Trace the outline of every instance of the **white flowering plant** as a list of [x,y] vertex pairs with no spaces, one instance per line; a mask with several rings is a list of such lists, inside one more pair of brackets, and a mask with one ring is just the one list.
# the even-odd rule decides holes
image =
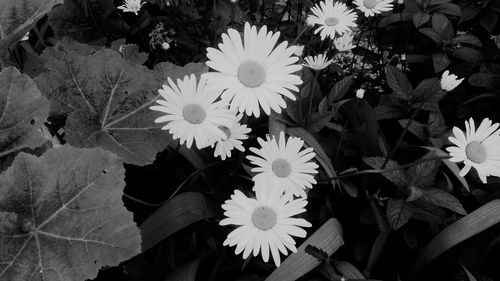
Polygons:
[[269,281],[350,280],[465,280],[500,280],[496,266],[500,217],[500,46],[499,1],[413,0],[108,0],[11,0],[0,2],[0,281],[173,280],[265,280]]

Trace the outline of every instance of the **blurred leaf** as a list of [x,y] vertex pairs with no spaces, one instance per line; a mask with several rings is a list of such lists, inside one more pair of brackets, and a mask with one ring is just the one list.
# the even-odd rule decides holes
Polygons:
[[[426,135],[425,130],[426,125],[420,123],[416,121],[412,121],[409,127],[408,126],[408,131],[415,135],[416,136],[422,141],[426,139]],[[410,119],[401,119],[398,121],[402,128],[406,128],[408,124],[409,120]]]
[[445,93],[441,88],[440,79],[434,78],[427,78],[420,82],[414,91],[413,97],[413,101],[420,103],[422,102],[427,103],[433,103],[437,102],[444,97]]
[[482,47],[482,42],[476,36],[469,34],[461,34],[454,38],[453,37],[452,43],[455,44],[468,44],[473,45],[478,47]]
[[408,20],[412,18],[412,13],[402,12],[404,13],[398,13],[390,14],[384,17],[379,21],[378,26],[379,28],[384,27],[393,23],[404,21]]
[[55,280],[82,281],[95,278],[99,269],[105,266],[115,266],[141,252],[139,230],[133,220],[133,214],[124,207],[122,200],[125,172],[122,161],[115,155],[99,148],[91,149],[79,149],[67,145],[46,151],[41,157],[20,153],[10,168],[0,175],[0,212],[14,213],[18,216],[15,227],[1,226],[8,229],[0,232],[0,253],[2,264],[0,280]]
[[[455,176],[469,192],[470,190],[469,186],[468,184],[464,177],[459,176],[460,169],[458,167],[457,163],[450,161],[446,159],[442,159],[443,163],[452,171]],[[450,155],[440,149],[433,147],[424,146],[423,148],[425,148],[436,153],[437,156],[446,157]]]
[[46,58],[45,66],[49,71],[38,76],[36,81],[40,90],[51,102],[51,114],[62,117],[68,115],[65,128],[67,141],[74,146],[83,147],[92,147],[99,146],[115,153],[123,158],[125,162],[137,165],[145,165],[153,162],[157,153],[165,148],[172,139],[168,132],[161,130],[162,124],[157,124],[153,121],[163,114],[149,109],[159,96],[158,91],[160,84],[155,78],[154,72],[142,65],[146,58],[146,54],[137,52],[139,47],[132,45],[127,45],[122,55],[110,49],[100,49],[88,55],[83,55],[75,51],[74,43],[67,41],[45,50],[42,56]]
[[357,131],[360,136],[359,142],[361,146],[361,150],[360,152],[363,156],[367,156],[380,155],[381,153],[378,141],[379,133],[380,129],[374,111],[369,103],[364,99],[354,99],[346,105],[347,109],[348,110],[352,111],[351,117],[351,121],[353,126]]
[[462,215],[466,215],[467,214],[459,200],[452,195],[446,191],[440,189],[434,188],[428,189],[421,189],[422,194],[420,198],[425,201],[434,205],[444,208],[448,209]]
[[413,90],[413,88],[405,73],[396,67],[389,64],[385,69],[386,77],[387,82],[389,86],[394,92],[396,96],[405,100],[409,99]]
[[[381,175],[393,183],[397,186],[405,186],[407,183],[406,176],[403,170],[398,169],[390,172],[381,173]],[[385,161],[385,157],[363,157],[363,162],[374,169],[381,169],[383,164]],[[399,167],[398,163],[392,160],[389,160],[386,165],[384,169],[394,169]]]
[[185,192],[174,197],[168,201],[145,220],[140,226],[142,237],[142,249],[145,251],[151,248],[161,241],[168,237],[179,230],[197,221],[211,217],[215,215],[213,211],[208,205],[203,194],[195,192]]
[[334,114],[332,112],[326,111],[321,113],[317,112],[318,113],[313,113],[310,121],[307,125],[307,130],[311,132],[316,133],[323,129],[326,125],[332,118]]
[[415,210],[410,204],[411,203],[406,202],[402,199],[389,199],[387,206],[387,210],[386,212],[387,218],[390,224],[395,231],[407,223],[412,216]]
[[425,35],[431,39],[437,44],[439,44],[443,41],[442,40],[440,36],[434,29],[430,28],[422,28],[418,29],[419,32]]
[[15,67],[7,67],[0,72],[0,157],[19,150],[23,148],[35,148],[43,144],[46,140],[40,131],[43,124],[48,116],[49,110],[49,101],[44,97],[41,94],[33,80],[25,74],[21,74]]
[[208,71],[208,66],[204,63],[189,63],[184,66],[180,66],[173,64],[169,62],[162,62],[155,65],[153,70],[156,79],[160,85],[164,84],[168,84],[168,78],[172,79],[173,81],[177,83],[177,79],[183,79],[187,75],[191,75],[193,72],[196,76],[198,82],[202,74]]
[[54,5],[62,4],[64,0],[2,0],[0,3],[0,28],[1,32],[0,37],[0,49],[5,49],[22,39],[31,28],[40,18],[51,10]]
[[487,9],[481,13],[481,16],[479,22],[482,27],[489,33],[491,32],[496,25],[498,21],[498,15],[495,11]]
[[472,64],[476,64],[480,63],[483,59],[483,58],[480,51],[476,49],[469,47],[461,47],[457,49],[456,49],[451,52],[451,55],[457,58],[464,60],[464,61]]
[[433,9],[432,8],[433,12],[436,12],[449,15],[454,16],[460,17],[462,14],[461,9],[458,5],[451,3],[444,3]]
[[431,16],[427,13],[419,13],[412,15],[412,20],[416,28],[418,28],[422,25],[428,22],[429,21]]
[[[414,185],[423,188],[432,186],[439,167],[439,159],[434,161],[429,161],[420,163],[416,165],[410,167],[407,172],[408,176],[409,185]],[[429,152],[424,156],[420,159],[425,159],[430,158],[435,156],[435,152]]]
[[[120,30],[114,30],[108,22],[108,18],[115,7],[112,0],[87,0],[83,1],[77,0],[64,0],[64,4],[56,7],[49,13],[48,21],[56,37],[61,37],[68,36],[80,42],[95,42],[100,44],[107,43],[106,38],[108,34],[116,33]],[[128,25],[121,20],[121,29],[128,29]]]
[[443,52],[439,52],[437,53],[433,53],[432,56],[434,71],[437,73],[442,71],[448,67],[448,66],[451,62],[447,54]]
[[439,41],[443,41],[452,39],[454,35],[454,32],[453,27],[451,23],[446,16],[443,15],[438,13],[436,13],[432,15],[432,27],[434,31],[438,34],[441,40]]
[[469,238],[483,231],[500,222],[500,200],[496,199],[491,201],[464,217],[444,229],[429,242],[419,254],[412,265],[410,273],[410,278],[420,271],[423,267],[449,249]]
[[340,273],[341,273],[342,277],[349,279],[366,279],[363,275],[355,266],[348,262],[344,261],[335,261],[334,264],[335,269]]
[[468,79],[469,84],[476,87],[482,87],[490,89],[494,89],[499,87],[500,85],[500,73],[479,72],[471,75]]
[[354,76],[351,75],[343,78],[335,83],[333,87],[331,89],[329,94],[327,98],[328,104],[328,105],[332,105],[333,103],[334,102],[342,98],[348,91],[353,84],[354,82]]
[[202,260],[202,257],[198,257],[198,258],[186,263],[179,267],[169,274],[165,280],[166,281],[195,281],[198,268]]
[[342,228],[339,222],[336,219],[332,218],[326,222],[304,242],[301,245],[297,250],[297,252],[292,254],[284,260],[284,262],[269,275],[265,280],[268,281],[292,281],[296,280],[313,269],[320,264],[320,261],[305,252],[305,248],[310,245],[322,250],[329,256],[333,254],[339,247],[343,245]]

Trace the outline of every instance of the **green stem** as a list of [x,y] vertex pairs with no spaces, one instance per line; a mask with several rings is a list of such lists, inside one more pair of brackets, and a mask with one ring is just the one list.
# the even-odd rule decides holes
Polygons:
[[329,183],[332,180],[336,180],[366,174],[379,174],[391,172],[404,169],[407,168],[423,163],[432,161],[448,159],[451,157],[449,156],[438,156],[436,157],[420,159],[411,163],[399,166],[394,168],[386,169],[380,168],[382,169],[370,169],[342,175],[337,176],[328,178],[327,182]]
[[314,94],[316,84],[318,83],[317,80],[318,74],[320,70],[316,70],[315,73],[312,87],[311,88],[309,103],[308,113],[306,117],[306,121],[302,123],[304,128],[306,123],[308,125],[311,119],[312,111],[312,106]]

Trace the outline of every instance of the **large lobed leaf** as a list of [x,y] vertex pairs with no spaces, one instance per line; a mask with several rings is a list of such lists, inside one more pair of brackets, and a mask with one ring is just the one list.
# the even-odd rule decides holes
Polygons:
[[0,0],[0,67],[8,61],[10,60],[7,49],[14,44],[23,38],[26,34],[36,22],[40,18],[51,10],[54,5],[63,3],[63,0]]
[[20,153],[10,168],[0,175],[0,280],[19,281],[31,280],[36,281],[81,281],[94,278],[101,266],[113,266],[141,252],[139,229],[133,221],[133,215],[124,208],[121,198],[124,187],[124,169],[121,161],[114,154],[98,149],[79,149],[66,145],[55,149],[49,150],[39,158],[30,154]]
[[[163,114],[149,109],[159,96],[158,92],[164,77],[172,76],[179,77],[178,74],[186,72],[183,67],[172,65],[167,68],[162,68],[163,72],[158,74],[142,65],[146,59],[146,55],[137,51],[137,47],[132,45],[126,45],[123,55],[116,51],[109,49],[98,49],[88,53],[74,46],[78,43],[66,40],[61,42],[56,46],[45,51],[42,57],[46,61],[45,66],[49,71],[40,75],[36,80],[42,93],[51,100],[51,115],[68,115],[66,126],[67,141],[71,144],[78,147],[91,147],[100,146],[119,155],[125,162],[138,165],[145,165],[153,162],[157,153],[166,148],[171,139],[170,133],[161,130],[162,124],[155,124],[154,120]],[[190,72],[193,67],[188,67]]]
[[4,69],[0,73],[0,157],[4,156],[12,152],[25,148],[36,148],[44,143],[45,139],[41,133],[37,131],[48,116],[49,110],[49,101],[42,96],[35,83],[26,75],[20,73],[15,67],[9,67]]

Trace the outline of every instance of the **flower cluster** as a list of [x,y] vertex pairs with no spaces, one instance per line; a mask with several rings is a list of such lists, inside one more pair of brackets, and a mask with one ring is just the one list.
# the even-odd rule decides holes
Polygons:
[[[214,156],[224,159],[231,157],[233,148],[245,152],[244,142],[251,130],[243,122],[250,117],[260,118],[262,111],[268,116],[273,112],[279,113],[287,107],[286,98],[294,102],[302,82],[300,72],[304,66],[318,72],[335,63],[359,72],[372,67],[361,58],[355,56],[351,50],[355,48],[353,41],[358,15],[344,3],[325,0],[312,8],[307,20],[308,25],[319,27],[313,32],[325,40],[329,37],[338,53],[330,60],[325,53],[300,59],[304,50],[303,46],[289,45],[287,41],[279,42],[280,32],[270,32],[264,24],[260,29],[245,22],[243,34],[232,28],[221,35],[221,41],[216,48],[208,46],[206,64],[211,70],[197,78],[194,74],[175,81],[169,78],[168,83],[159,90],[160,97],[151,109],[165,114],[155,119],[155,123],[167,123],[162,129],[169,131],[173,137],[190,148],[194,143],[198,149],[214,147]],[[292,236],[305,238],[306,232],[303,228],[312,226],[305,219],[292,217],[305,212],[308,191],[317,183],[315,179],[319,167],[313,160],[316,155],[312,148],[305,148],[304,140],[291,136],[286,138],[283,131],[277,136],[256,139],[260,147],[248,148],[254,154],[245,156],[253,166],[251,171],[256,174],[252,177],[254,197],[237,189],[223,205],[225,218],[220,221],[220,225],[233,225],[237,226],[227,237],[223,245],[236,246],[235,254],[242,254],[243,258],[261,253],[264,262],[268,261],[271,254],[276,266],[280,265],[280,253],[286,255],[297,250]],[[457,146],[448,147],[453,162],[464,162],[465,166],[459,174],[463,176],[474,166],[483,182],[490,175],[500,176],[500,135],[499,124],[494,124],[486,118],[476,131],[472,118],[466,125],[466,135],[457,128],[453,129],[455,136],[448,139]],[[354,0],[357,9],[367,17],[391,10],[393,6],[392,0]],[[463,81],[446,70],[441,79],[442,91],[451,91]],[[364,98],[365,88],[372,88],[364,85],[355,92],[358,99]],[[357,45],[364,44],[370,49],[370,41],[358,40]],[[371,73],[377,77],[380,73]]]

